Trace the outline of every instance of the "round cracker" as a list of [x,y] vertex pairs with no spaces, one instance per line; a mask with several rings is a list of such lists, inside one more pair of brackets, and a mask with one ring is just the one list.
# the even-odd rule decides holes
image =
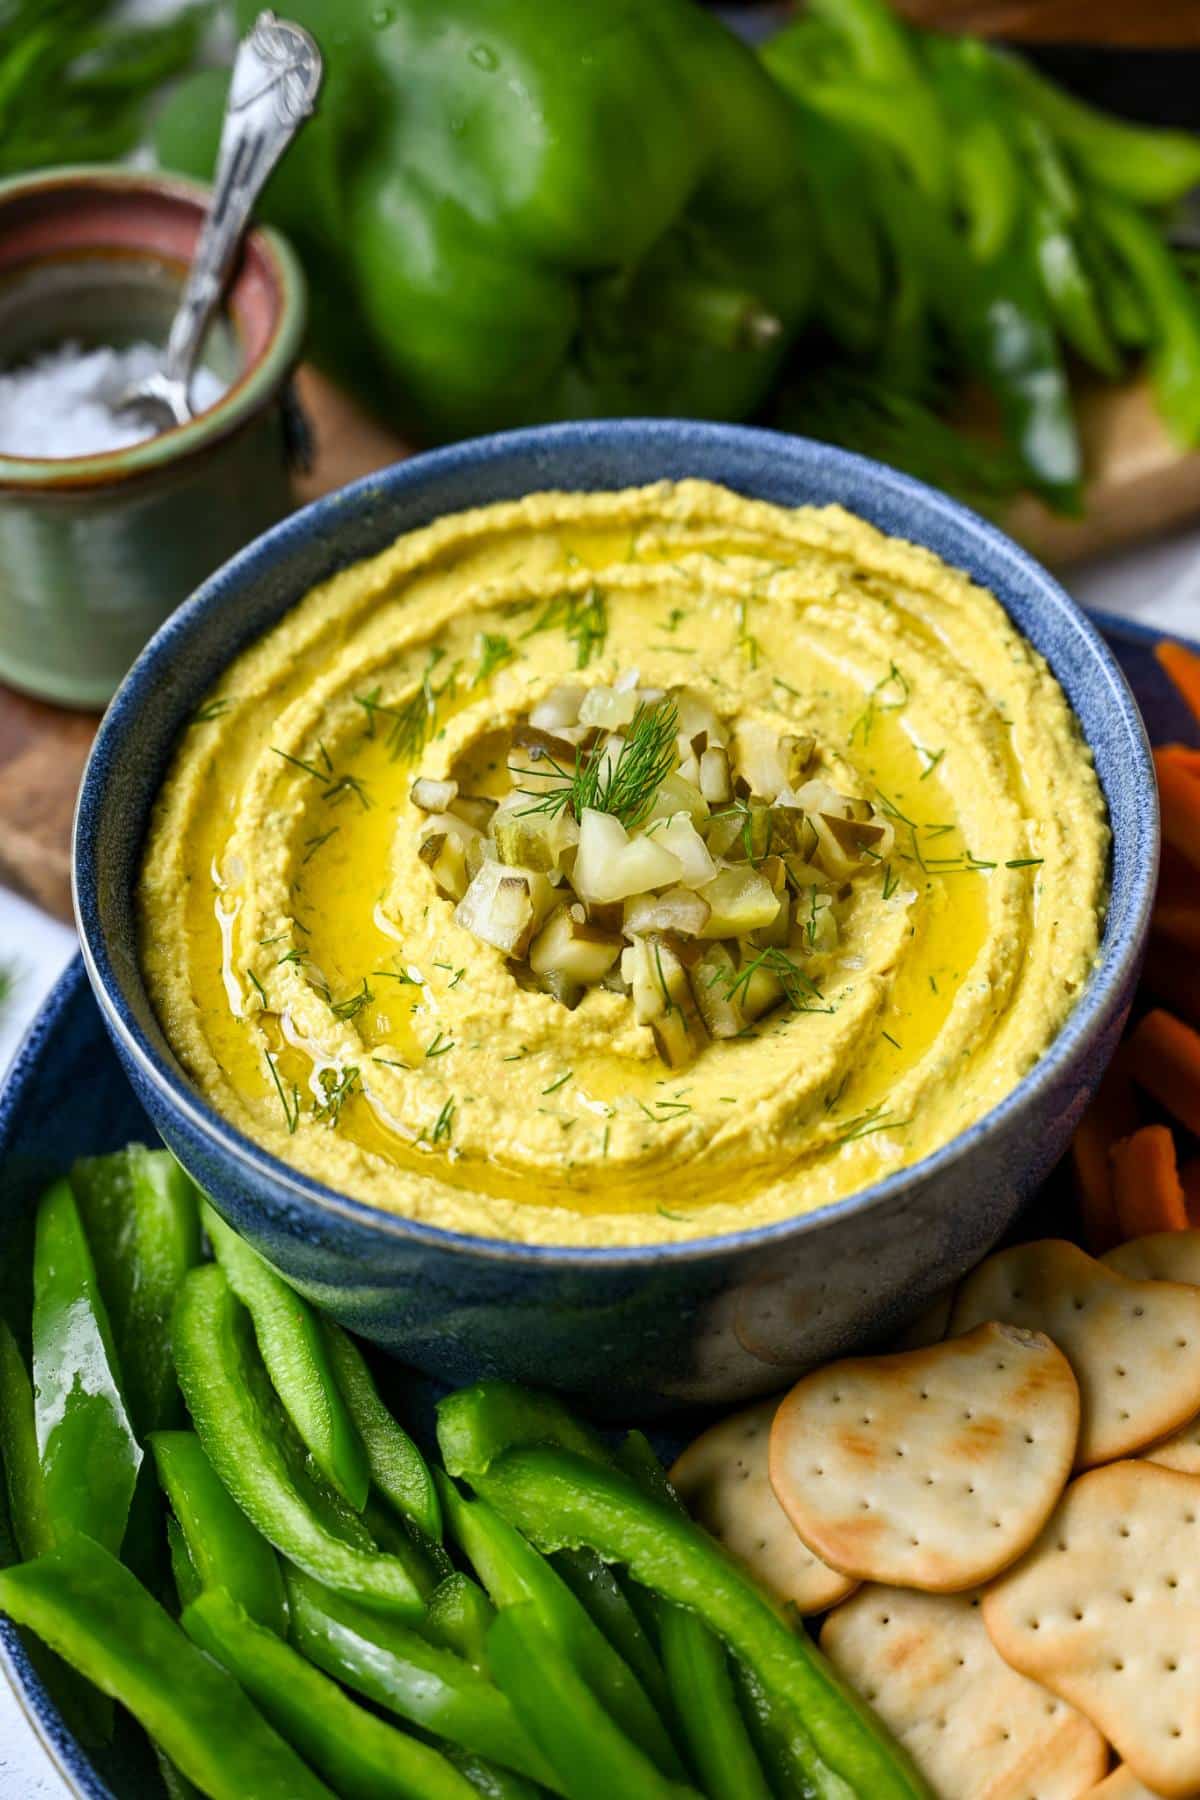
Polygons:
[[1178,1429],[1200,1411],[1200,1288],[1161,1281],[1132,1281],[1065,1240],[1039,1240],[989,1256],[963,1283],[955,1304],[950,1330],[965,1331],[987,1318],[1046,1332],[1069,1359],[1081,1391],[1082,1415],[1076,1466],[1083,1469],[1129,1455]]
[[982,1615],[992,1641],[1010,1664],[1081,1709],[1108,1738],[1129,1770],[1155,1792],[1182,1800],[1200,1791],[1200,1479],[1134,1459],[1092,1470],[1073,1481],[1029,1556],[985,1594]]
[[1148,1234],[1128,1241],[1105,1253],[1099,1260],[1128,1279],[1165,1281],[1200,1287],[1200,1230]]
[[1045,1335],[989,1322],[968,1335],[918,1351],[831,1363],[803,1378],[780,1405],[771,1434],[770,1477],[779,1501],[808,1547],[826,1563],[856,1578],[946,1593],[976,1586],[1013,1562],[1036,1537],[1070,1476],[1079,1422],[1079,1394],[1068,1362]]
[[1101,1733],[1075,1709],[1009,1667],[993,1648],[983,1624],[977,1594],[931,1595],[870,1585],[831,1613],[821,1633],[821,1646],[844,1677],[871,1704],[911,1756],[940,1800],[1076,1800],[1106,1769],[1109,1754]]
[[792,1603],[802,1614],[820,1613],[852,1593],[857,1583],[822,1563],[800,1539],[774,1495],[768,1476],[769,1431],[778,1403],[774,1397],[717,1423],[683,1451],[670,1472],[671,1482],[698,1521],[750,1570],[757,1580],[779,1600]]

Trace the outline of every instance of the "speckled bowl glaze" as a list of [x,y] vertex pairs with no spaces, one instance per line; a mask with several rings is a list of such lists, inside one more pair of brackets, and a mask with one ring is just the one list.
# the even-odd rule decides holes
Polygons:
[[[120,689],[101,728],[83,783],[74,842],[77,912],[87,968],[123,1067],[161,1135],[230,1221],[302,1291],[347,1325],[433,1375],[456,1382],[485,1373],[556,1385],[622,1418],[695,1402],[732,1401],[777,1387],[800,1368],[879,1334],[984,1255],[1058,1158],[1116,1043],[1136,982],[1157,868],[1158,828],[1152,763],[1142,721],[1121,672],[1094,629],[1051,577],[1000,532],[930,488],[874,463],[812,442],[748,428],[677,422],[624,421],[547,427],[478,440],[416,458],[307,507],[227,563],[155,636]],[[841,502],[889,533],[921,542],[992,590],[1054,669],[1082,721],[1109,805],[1114,837],[1111,904],[1097,968],[1064,1030],[1028,1077],[992,1112],[934,1155],[818,1213],[729,1236],[638,1248],[559,1249],[477,1238],[382,1214],[295,1172],[234,1130],[199,1097],[164,1041],[139,975],[133,893],[147,817],[177,731],[226,663],[319,580],[441,514],[542,489],[594,490],[697,475],[780,504]]]

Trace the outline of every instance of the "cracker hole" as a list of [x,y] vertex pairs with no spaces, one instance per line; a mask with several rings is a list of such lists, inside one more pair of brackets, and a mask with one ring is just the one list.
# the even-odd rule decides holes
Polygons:
[[1119,1419],[1124,1422],[1128,1421],[1130,1417],[1128,1410],[1120,1410],[1118,1414]]
[[964,1410],[963,1416],[965,1420],[972,1420],[974,1415],[973,1410],[968,1408]]
[[1126,1369],[1118,1364],[1115,1368],[1115,1374],[1120,1378],[1124,1378],[1126,1375]]
[[1170,1727],[1170,1737],[1177,1739],[1182,1736],[1182,1729],[1177,1725]]
[[1131,1535],[1130,1529],[1127,1525],[1121,1524],[1118,1528],[1119,1535],[1123,1538],[1128,1539]]
[[1185,1513],[1185,1523],[1189,1524],[1194,1524],[1196,1521],[1196,1516],[1194,1512]]
[[1139,1305],[1132,1308],[1132,1316],[1136,1317],[1140,1317],[1144,1316],[1145,1307]]
[[1189,1340],[1182,1338],[1176,1339],[1176,1347],[1180,1348],[1184,1348],[1188,1347]]
[[1116,1672],[1123,1672],[1125,1667],[1124,1661],[1120,1659],[1114,1658],[1112,1662],[1112,1669]]
[[1126,1604],[1133,1604],[1135,1596],[1132,1592],[1126,1590],[1121,1592],[1121,1597]]
[[1173,1673],[1178,1671],[1178,1661],[1174,1658],[1164,1658],[1164,1667],[1167,1672]]
[[1166,1577],[1166,1584],[1169,1589],[1177,1589],[1179,1584],[1178,1579],[1172,1576]]
[[1085,1301],[1077,1296],[1073,1298],[1073,1309],[1078,1312],[1084,1310],[1085,1306]]
[[1024,1440],[1027,1445],[1033,1445],[1035,1441],[1033,1434],[1025,1433]]
[[1072,1617],[1077,1622],[1082,1622],[1085,1613],[1080,1609],[1073,1609]]

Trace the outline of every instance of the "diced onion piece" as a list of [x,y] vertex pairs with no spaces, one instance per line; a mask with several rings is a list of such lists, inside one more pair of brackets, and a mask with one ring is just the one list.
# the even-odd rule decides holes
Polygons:
[[593,686],[586,691],[579,710],[579,719],[581,723],[613,730],[632,722],[637,711],[638,703],[636,693],[631,689],[622,690],[604,686]]
[[684,937],[696,937],[701,933],[710,916],[709,904],[697,894],[685,887],[674,887],[659,895],[640,895],[625,902],[624,927],[629,933],[672,932]]
[[654,818],[665,818],[682,811],[687,813],[695,825],[699,826],[708,818],[710,809],[698,786],[686,780],[677,771],[668,774],[660,786],[653,802],[643,822],[647,823]]
[[710,746],[701,752],[698,763],[699,786],[704,799],[711,805],[725,805],[733,798],[732,782],[728,752],[722,747]]
[[544,876],[535,870],[514,868],[499,862],[485,861],[479,868],[455,910],[455,919],[476,937],[513,957],[523,957],[537,928],[553,903],[554,891]]
[[410,797],[414,805],[426,813],[438,813],[448,811],[458,796],[458,783],[451,779],[437,779],[420,776],[412,785]]
[[586,690],[582,683],[561,683],[554,686],[530,713],[528,722],[536,729],[550,733],[576,725],[579,719],[580,709]]
[[703,956],[689,972],[691,986],[699,1012],[710,1035],[718,1039],[735,1037],[745,1028],[746,1018],[739,1001],[733,993],[737,979],[737,970],[729,951],[723,943],[713,942],[706,946]]
[[720,869],[714,879],[699,891],[710,906],[712,914],[701,935],[706,938],[742,937],[759,928],[773,923],[778,913],[779,901],[769,881],[757,870],[745,864]]
[[535,973],[544,976],[556,971],[567,981],[589,986],[598,983],[616,963],[624,942],[620,935],[601,931],[594,926],[575,918],[570,906],[562,905],[554,911],[530,946],[529,961]]
[[682,885],[689,888],[701,888],[716,875],[716,865],[705,842],[685,812],[670,816],[666,824],[653,831],[653,840],[677,857],[682,867]]
[[431,831],[422,838],[418,851],[419,859],[428,866],[438,891],[454,901],[461,900],[467,890],[468,878],[464,845],[445,831]]
[[580,825],[580,840],[571,882],[584,901],[610,902],[681,882],[681,860],[644,833],[630,837],[617,818],[585,807]]
[[737,724],[734,737],[734,765],[738,773],[747,784],[751,795],[771,801],[789,784],[788,768],[779,734],[764,720],[743,719]]

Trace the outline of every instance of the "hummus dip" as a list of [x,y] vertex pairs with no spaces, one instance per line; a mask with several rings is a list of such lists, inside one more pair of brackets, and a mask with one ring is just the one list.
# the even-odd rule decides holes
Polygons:
[[445,1228],[531,1242],[620,1245],[736,1231],[821,1207],[940,1147],[1005,1097],[1060,1031],[1096,959],[1105,898],[1109,829],[1090,755],[1059,685],[992,596],[933,556],[837,508],[785,510],[694,480],[616,493],[545,493],[444,518],[324,582],[236,660],[185,730],[153,815],[139,889],[143,972],[166,1037],[197,1088],[235,1127],[295,1167],[368,1204]]

